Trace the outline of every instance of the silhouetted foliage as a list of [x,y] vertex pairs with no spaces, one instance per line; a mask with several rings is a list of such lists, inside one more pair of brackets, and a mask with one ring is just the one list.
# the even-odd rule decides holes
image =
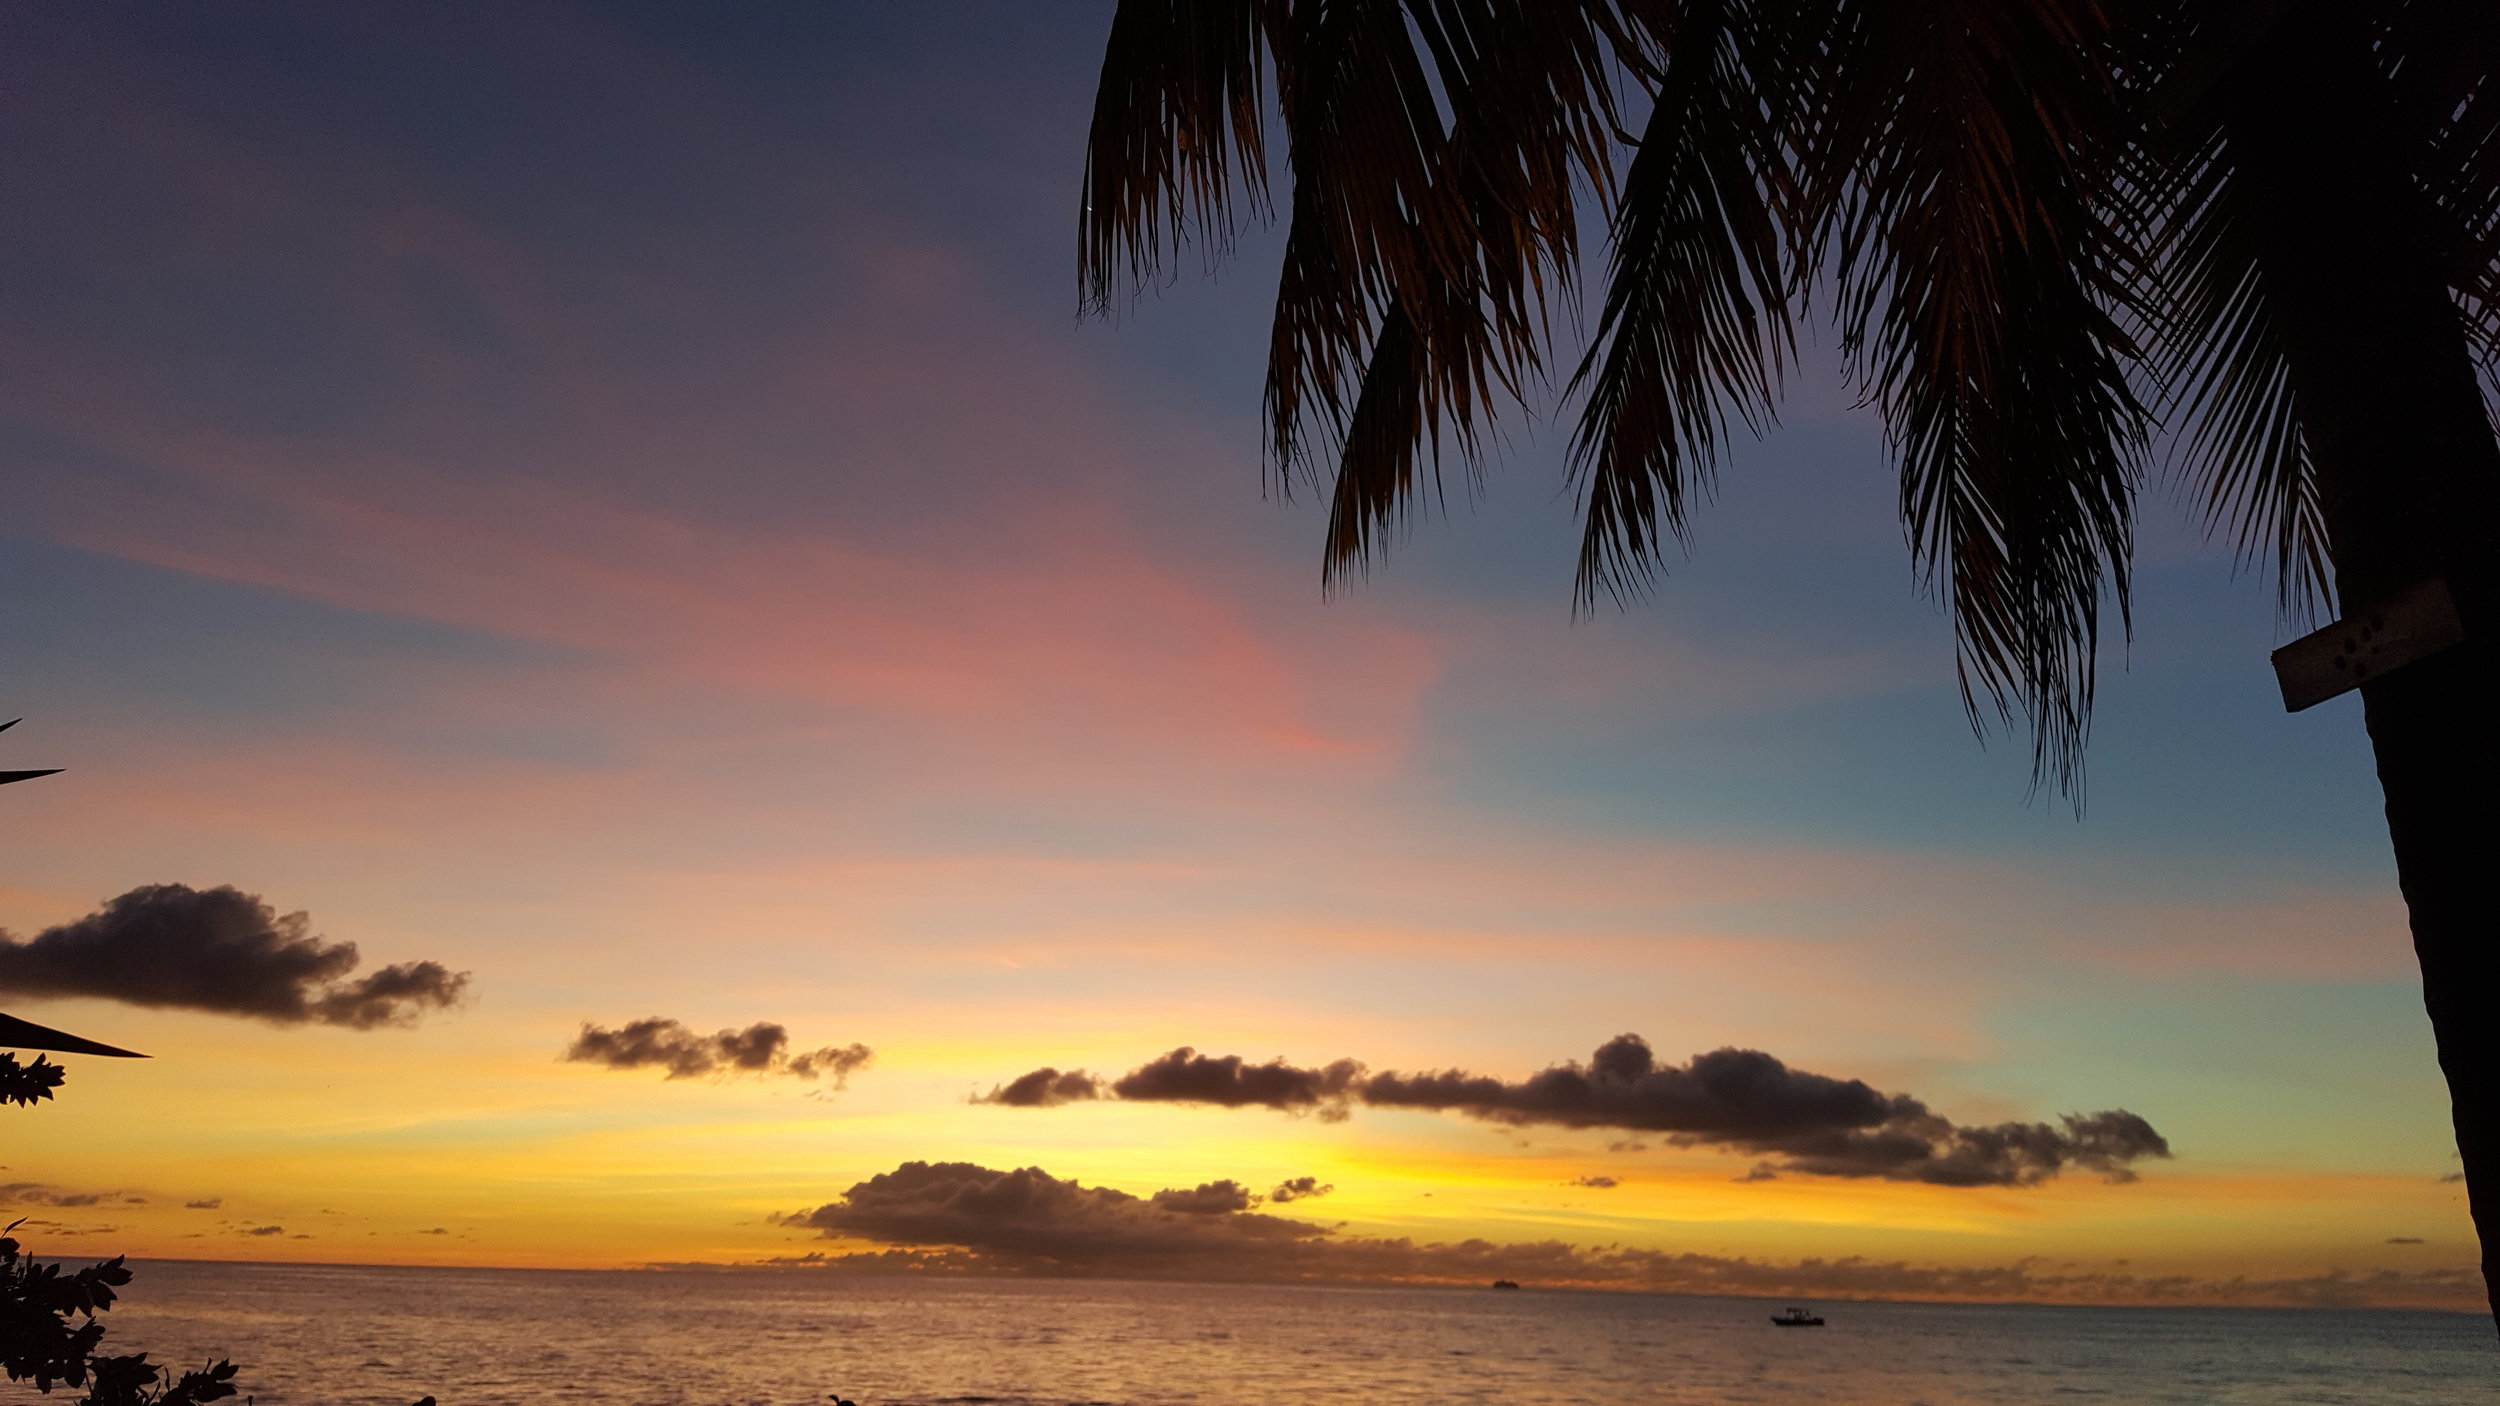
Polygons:
[[[1365,568],[1453,448],[1472,468],[1499,405],[1564,366],[1581,407],[1571,457],[1583,513],[1578,602],[1637,594],[1691,532],[1690,509],[1710,491],[1732,427],[1767,429],[1803,323],[1827,313],[1900,462],[1902,519],[1916,560],[1953,620],[1969,713],[2028,719],[2038,776],[2072,787],[2087,729],[2104,599],[2127,621],[2134,501],[2157,429],[2174,428],[2206,513],[2277,573],[2289,604],[2335,593],[2316,447],[2318,394],[2295,387],[2283,326],[2299,291],[2272,282],[2247,185],[2261,113],[2243,91],[2309,38],[2353,60],[2360,108],[2424,249],[2381,248],[2388,263],[2420,253],[2432,299],[2456,295],[2439,355],[2500,368],[2500,23],[2476,0],[1937,0],[1394,0],[1125,0],[1109,34],[1085,170],[1079,286],[1096,310],[1155,278],[1192,239],[1218,254],[1287,187],[1290,210],[1269,350],[1266,440],[1280,489],[1309,484],[1330,501],[1323,580]],[[1571,327],[1592,222],[1608,253],[1593,340],[1575,348],[1555,329]]]
[[131,1273],[118,1258],[64,1275],[60,1265],[41,1264],[25,1257],[14,1237],[0,1237],[0,1363],[12,1381],[33,1379],[38,1390],[49,1392],[56,1383],[80,1386],[87,1380],[94,1349],[105,1331],[94,1315],[114,1302],[116,1288],[129,1282]]
[[215,1362],[168,1380],[170,1370],[150,1363],[145,1353],[106,1357],[95,1352],[106,1330],[96,1316],[114,1303],[117,1289],[131,1282],[132,1274],[120,1257],[72,1271],[28,1258],[16,1238],[0,1235],[0,1366],[11,1381],[32,1381],[38,1391],[49,1393],[57,1385],[88,1389],[83,1406],[194,1406],[236,1395],[231,1381],[237,1370],[229,1361]]
[[14,1054],[0,1052],[0,1105],[30,1106],[37,1101],[52,1099],[52,1090],[60,1086],[66,1073],[60,1066],[52,1064],[39,1054],[31,1065],[20,1065]]

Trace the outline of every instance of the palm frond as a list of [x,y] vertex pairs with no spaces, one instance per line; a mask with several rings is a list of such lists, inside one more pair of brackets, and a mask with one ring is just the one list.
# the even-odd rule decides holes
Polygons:
[[1236,192],[1263,214],[1267,195],[1264,73],[1287,0],[1122,0],[1114,17],[1090,126],[1079,229],[1081,298],[1087,308],[1108,311],[1123,282],[1143,283],[1193,236],[1220,251],[1236,231]]
[[1368,562],[1380,534],[1394,524],[1415,490],[1417,463],[1429,440],[1427,394],[1416,332],[1401,310],[1392,307],[1379,332],[1345,436],[1345,453],[1333,487],[1323,563],[1323,585],[1333,585],[1345,570]]
[[[1293,177],[1293,211],[1271,333],[1266,392],[1269,456],[1286,494],[1311,467],[1313,421],[1341,476],[1349,408],[1361,389],[1387,311],[1398,305],[1398,285],[1420,286],[1427,276],[1428,247],[1407,212],[1429,209],[1444,138],[1430,84],[1396,0],[1354,0],[1350,3],[1296,6],[1277,67]],[[1356,479],[1373,476],[1357,465]]]
[[2125,328],[2144,274],[2140,254],[2108,212],[2123,184],[2121,96],[2105,85],[2110,64],[2079,57],[2119,41],[2092,0],[2006,5],[1991,0],[1887,6],[1835,42],[1835,86],[1811,170],[1830,237],[1843,334],[1902,460],[1902,509],[1914,556],[1953,618],[1964,704],[1975,728],[2020,710],[2031,728],[2034,776],[2077,795],[2105,592],[2128,623],[2132,508],[2148,420],[2126,374],[2141,356]]
[[1315,477],[1306,427],[1316,419],[1323,439],[1342,435],[1350,396],[1372,345],[1378,299],[1364,271],[1333,228],[1326,202],[1327,182],[1296,166],[1294,198],[1272,320],[1264,395],[1266,450],[1281,492],[1290,498],[1297,478]]
[[2179,471],[2198,488],[2208,532],[2231,536],[2242,563],[2264,565],[2276,584],[2279,610],[2287,621],[2305,621],[2334,599],[2319,492],[2303,434],[2288,362],[2268,300],[2248,213],[2241,208],[2218,134],[2209,134],[2200,151],[2185,161],[2160,253],[2159,284],[2164,290],[2166,418],[2179,426]]
[[1686,539],[1689,499],[1709,487],[1731,413],[1756,434],[1769,427],[1778,372],[1793,343],[1785,213],[1789,182],[1783,131],[1798,116],[1795,97],[1779,87],[1796,65],[1780,48],[1805,6],[1791,4],[1777,21],[1746,0],[1688,0],[1663,36],[1651,111],[1618,200],[1606,298],[1597,333],[1572,383],[1587,396],[1572,458],[1583,491],[1584,527],[1574,606],[1585,611],[1601,589],[1619,600],[1661,565],[1665,542]]
[[[1341,0],[1298,8],[1292,61],[1279,65],[1295,175],[1295,219],[1271,342],[1267,416],[1270,454],[1289,484],[1309,452],[1314,414],[1337,451],[1337,491],[1322,578],[1329,583],[1368,562],[1382,528],[1410,504],[1422,453],[1438,458],[1444,435],[1473,468],[1481,432],[1501,398],[1516,398],[1540,372],[1549,300],[1567,293],[1577,242],[1575,199],[1584,187],[1605,183],[1613,112],[1603,70],[1613,42],[1604,6],[1529,6],[1514,0]],[[1419,441],[1400,445],[1378,431],[1384,422],[1409,425]],[[1302,211],[1316,203],[1327,216],[1304,223]]]
[[2491,408],[2494,377],[2500,377],[2500,9],[2479,0],[2415,0],[2395,7],[2386,44],[2397,94],[2415,120],[2421,152],[2416,175],[2439,221],[2450,264],[2449,277],[2485,380],[2486,404]]
[[1409,448],[1376,465],[1346,457],[1391,452],[1378,434],[1352,432],[1358,396],[1381,405],[1389,382],[1407,379],[1423,434],[1452,433],[1469,458],[1496,394],[1515,395],[1537,373],[1548,299],[1566,289],[1576,242],[1575,195],[1605,180],[1613,115],[1603,69],[1621,38],[1607,4],[1549,6],[1497,0],[1125,0],[1116,22],[1090,150],[1084,256],[1088,294],[1099,307],[1123,266],[1140,279],[1167,259],[1188,230],[1221,238],[1230,231],[1236,186],[1265,193],[1259,85],[1262,57],[1272,67],[1292,171],[1293,215],[1272,331],[1266,396],[1268,452],[1287,492],[1327,448],[1354,499],[1364,485],[1400,484],[1397,502],[1343,521],[1331,535],[1330,572],[1358,563],[1373,545],[1370,527],[1394,512],[1415,483]]

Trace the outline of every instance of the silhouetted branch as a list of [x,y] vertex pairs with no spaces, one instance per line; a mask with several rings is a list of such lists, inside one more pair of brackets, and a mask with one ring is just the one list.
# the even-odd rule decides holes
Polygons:
[[65,1081],[65,1070],[39,1054],[31,1065],[20,1065],[14,1054],[0,1052],[0,1105],[30,1106],[37,1101],[52,1099],[54,1090]]

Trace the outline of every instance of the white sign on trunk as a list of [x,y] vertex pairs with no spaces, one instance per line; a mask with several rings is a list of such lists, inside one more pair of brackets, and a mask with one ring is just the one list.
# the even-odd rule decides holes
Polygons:
[[2275,650],[2271,657],[2287,711],[2298,712],[2462,641],[2465,631],[2445,581],[2433,577]]

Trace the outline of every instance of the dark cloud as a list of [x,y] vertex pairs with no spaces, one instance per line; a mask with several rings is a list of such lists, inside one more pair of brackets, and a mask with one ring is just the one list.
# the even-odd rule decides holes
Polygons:
[[185,1209],[205,1209],[214,1210],[222,1207],[222,1198],[216,1197],[185,1201]]
[[[1661,1136],[1672,1145],[1716,1147],[1763,1157],[1771,1171],[1969,1186],[2029,1186],[2078,1168],[2118,1181],[2133,1180],[2132,1162],[2171,1155],[2166,1141],[2144,1118],[2122,1109],[2062,1117],[2056,1123],[2010,1122],[1980,1126],[1958,1126],[1909,1095],[1884,1093],[1857,1079],[1840,1079],[1792,1068],[1765,1052],[1728,1048],[1696,1056],[1683,1066],[1660,1065],[1643,1039],[1626,1034],[1599,1046],[1587,1063],[1563,1062],[1517,1082],[1458,1070],[1371,1074],[1350,1058],[1310,1069],[1275,1060],[1257,1066],[1180,1047],[1111,1083],[1118,1099],[1264,1107],[1341,1119],[1351,1104],[1451,1112],[1500,1125],[1617,1129]],[[1049,1071],[1038,1071],[997,1092],[1002,1095]]]
[[975,1096],[971,1101],[1013,1107],[1053,1107],[1070,1102],[1098,1099],[1103,1096],[1102,1081],[1082,1070],[1063,1071],[1044,1066],[994,1088],[988,1094]]
[[2391,1245],[2419,1245],[2426,1242],[2421,1238],[2417,1237],[2396,1236],[2387,1238],[2385,1243]]
[[1111,1085],[1112,1094],[1124,1100],[1201,1103],[1226,1107],[1259,1106],[1295,1113],[1317,1111],[1324,1120],[1343,1119],[1349,1092],[1362,1077],[1363,1065],[1346,1059],[1318,1069],[1297,1068],[1280,1059],[1253,1066],[1238,1056],[1207,1057],[1183,1046],[1127,1074]]
[[[354,982],[344,983],[321,994],[312,1006],[313,1018],[323,1023],[361,1029],[413,1025],[426,1008],[446,1008],[459,1002],[469,980],[469,973],[454,973],[435,961],[419,961],[386,966]],[[353,944],[343,944],[353,956]]]
[[1193,1262],[1216,1266],[1232,1263],[1250,1248],[1324,1235],[1323,1228],[1247,1210],[1247,1197],[1230,1209],[1207,1204],[1241,1190],[1229,1181],[1142,1198],[1107,1187],[1085,1187],[1034,1168],[1000,1171],[966,1163],[914,1161],[854,1185],[838,1200],[779,1220],[832,1237],[910,1247],[947,1246],[967,1251],[986,1264],[1079,1273],[1143,1273],[1181,1270]]
[[2442,1184],[2463,1183],[2466,1175],[2461,1171],[2443,1174],[2439,1179]]
[[1628,1034],[1600,1046],[1588,1064],[1558,1064],[1518,1082],[1451,1070],[1408,1075],[1391,1072],[1366,1080],[1360,1092],[1368,1105],[1451,1110],[1507,1125],[1547,1124],[1578,1128],[1620,1128],[1677,1136],[1756,1140],[1789,1136],[1803,1130],[1876,1127],[1912,1110],[1913,1102],[1881,1093],[1861,1081],[1836,1079],[1791,1069],[1767,1053],[1729,1049],[1698,1056],[1686,1067],[1658,1067],[1646,1043]]
[[1333,1184],[1322,1184],[1313,1176],[1308,1175],[1283,1181],[1267,1193],[1267,1198],[1271,1203],[1283,1204],[1298,1200],[1312,1199],[1330,1194],[1335,1189]]
[[439,1236],[446,1235],[450,1233],[446,1227],[435,1227],[422,1230],[416,1233],[428,1235],[435,1235]]
[[257,1018],[281,1024],[314,1022],[361,1029],[414,1024],[425,1012],[458,1004],[470,978],[431,961],[401,963],[350,980],[361,958],[354,942],[327,942],[309,931],[305,913],[279,914],[260,898],[226,885],[202,891],[179,883],[139,887],[110,900],[96,913],[22,941],[0,932],[0,992],[37,997],[96,997],[145,1007],[186,1009]]
[[1246,1211],[1263,1199],[1234,1180],[1224,1179],[1188,1189],[1167,1189],[1156,1191],[1148,1200],[1159,1209],[1187,1214],[1218,1214]]
[[873,1050],[861,1043],[791,1054],[787,1029],[778,1023],[758,1022],[743,1030],[725,1029],[703,1036],[676,1020],[650,1017],[610,1030],[586,1022],[563,1056],[566,1061],[600,1064],[613,1069],[663,1068],[668,1079],[748,1073],[761,1075],[778,1074],[803,1079],[831,1078],[836,1087],[845,1085],[848,1075],[873,1060]]
[[1565,1184],[1569,1186],[1596,1189],[1612,1189],[1619,1185],[1618,1179],[1612,1176],[1591,1174],[1574,1178]]
[[244,1233],[250,1236],[259,1237],[268,1237],[282,1235],[286,1233],[283,1226],[273,1224],[248,1228]]
[[2098,1270],[2028,1260],[1999,1266],[1946,1266],[1852,1258],[1807,1258],[1794,1263],[1562,1242],[1499,1243],[1480,1239],[1441,1243],[1365,1236],[1251,1209],[1239,1182],[1228,1180],[1143,1197],[1057,1178],[1038,1168],[1001,1171],[970,1164],[912,1162],[854,1185],[836,1201],[774,1221],[868,1248],[781,1257],[768,1263],[839,1270],[1050,1274],[1263,1281],[1487,1283],[1500,1277],[1526,1283],[1721,1295],[2111,1302],[2287,1303],[2320,1306],[2405,1303],[2469,1308],[2481,1303],[2481,1278],[2471,1267],[2259,1280],[2135,1275],[2122,1263]]
[[870,1063],[874,1057],[874,1051],[862,1043],[855,1042],[843,1047],[823,1047],[790,1057],[784,1072],[793,1077],[805,1079],[830,1078],[837,1087],[845,1085],[849,1074]]

